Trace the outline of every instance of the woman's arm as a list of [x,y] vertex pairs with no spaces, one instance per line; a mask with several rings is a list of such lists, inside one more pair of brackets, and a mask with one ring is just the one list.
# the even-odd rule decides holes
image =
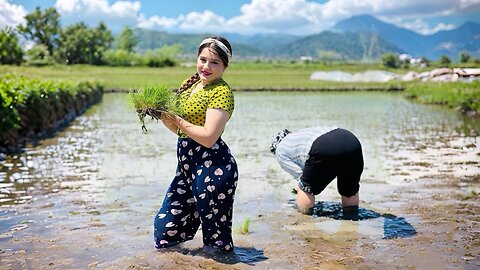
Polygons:
[[315,196],[311,194],[307,193],[300,188],[298,186],[297,191],[297,195],[296,199],[297,205],[297,210],[303,214],[312,215],[314,205],[315,201]]
[[162,122],[165,126],[166,127],[171,131],[176,134],[177,134],[177,130],[178,128],[174,121],[173,120],[173,115],[167,115],[166,113],[162,113],[161,118],[160,118]]
[[291,156],[289,156],[287,152],[281,151],[284,149],[277,148],[277,151],[276,156],[281,168],[293,176],[295,180],[299,180],[303,172],[303,168],[293,160]]
[[222,133],[227,122],[230,116],[228,112],[224,110],[220,109],[207,109],[206,115],[205,126],[198,126],[190,123],[177,115],[171,116],[172,122],[181,130],[191,138],[200,144],[208,148],[212,147],[218,139]]

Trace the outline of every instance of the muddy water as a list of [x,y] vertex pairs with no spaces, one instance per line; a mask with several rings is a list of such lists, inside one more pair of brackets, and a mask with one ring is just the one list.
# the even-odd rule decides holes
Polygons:
[[[251,267],[292,269],[318,267],[347,268],[363,266],[368,269],[395,265],[400,268],[426,266],[405,248],[406,243],[418,242],[418,249],[430,258],[444,260],[452,269],[478,266],[478,232],[455,225],[459,218],[468,220],[465,226],[478,229],[479,126],[479,121],[466,119],[451,110],[411,103],[398,94],[386,93],[348,93],[236,93],[236,109],[223,136],[238,161],[240,175],[234,214],[234,239],[239,249],[236,259],[220,260],[221,256],[202,251],[200,235],[172,252],[154,252],[152,238],[152,221],[174,173],[176,137],[159,123],[147,121],[148,134],[142,134],[140,124],[125,94],[105,94],[102,103],[94,106],[53,138],[28,146],[23,153],[0,162],[0,268],[115,268],[119,267],[156,268],[221,268],[225,266],[242,269]],[[365,169],[362,178],[360,196],[363,211],[379,215],[359,220],[343,220],[331,215],[318,213],[313,217],[299,215],[292,207],[294,181],[278,165],[268,150],[271,137],[284,127],[293,130],[314,125],[332,125],[349,129],[358,136],[364,149]],[[340,200],[333,182],[317,199],[319,203],[334,204]],[[251,219],[249,235],[240,234],[237,229],[247,217]],[[386,233],[385,227],[400,229],[399,234]],[[450,236],[440,242],[438,234],[442,232]],[[402,224],[407,226],[410,234],[401,230]],[[442,256],[447,248],[452,256]],[[467,205],[457,210],[459,204]]]

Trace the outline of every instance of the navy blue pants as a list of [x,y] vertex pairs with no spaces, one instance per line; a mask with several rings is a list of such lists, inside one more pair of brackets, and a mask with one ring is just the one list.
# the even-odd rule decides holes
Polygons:
[[214,146],[207,148],[188,138],[179,138],[177,148],[178,165],[175,176],[165,196],[163,203],[154,220],[154,238],[156,248],[165,248],[189,240],[193,239],[201,223],[202,226],[203,244],[227,251],[232,251],[234,247],[232,237],[232,220],[234,196],[237,184],[238,176],[237,164],[225,142],[220,137]]

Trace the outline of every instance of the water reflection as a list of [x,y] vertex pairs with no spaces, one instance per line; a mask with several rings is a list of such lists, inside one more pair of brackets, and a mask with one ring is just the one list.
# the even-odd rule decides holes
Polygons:
[[58,133],[56,137],[45,139],[38,145],[26,146],[24,153],[6,157],[6,159],[0,162],[0,205],[26,204],[32,201],[34,196],[41,194],[56,193],[60,189],[74,189],[84,185],[88,179],[96,178],[98,168],[98,161],[96,157],[99,146],[99,140],[98,117],[89,112],[75,121],[65,130]]
[[341,203],[321,201],[315,204],[313,212],[313,216],[320,217],[327,217],[339,220],[350,220],[357,221],[380,218],[383,218],[383,239],[402,238],[410,237],[416,234],[416,230],[404,217],[400,217],[390,214],[381,214],[372,210],[359,207],[358,212],[355,216],[345,216],[342,210]]
[[[363,183],[383,183],[389,185],[418,177],[412,173],[438,171],[444,168],[449,159],[439,160],[439,156],[465,156],[464,146],[472,148],[468,152],[475,153],[480,148],[477,141],[480,119],[464,118],[452,111],[437,107],[414,104],[393,93],[269,93],[236,93],[236,109],[223,136],[238,161],[242,177],[237,198],[243,201],[249,201],[261,194],[268,202],[277,202],[288,194],[292,182],[279,168],[268,149],[271,137],[280,129],[287,127],[293,130],[314,125],[334,125],[346,128],[357,134],[363,145],[366,166]],[[101,103],[94,106],[53,137],[42,141],[37,145],[27,146],[22,154],[8,156],[0,162],[0,206],[28,204],[39,195],[56,193],[61,190],[78,189],[98,193],[105,192],[109,188],[120,188],[121,184],[127,182],[155,183],[162,186],[169,184],[171,177],[170,172],[174,170],[175,136],[164,129],[161,125],[154,122],[149,123],[150,131],[147,135],[142,134],[137,117],[127,101],[128,96],[124,94],[106,94]],[[268,191],[271,186],[277,187],[277,192]],[[248,184],[242,185],[242,179],[248,180]],[[470,159],[478,160],[474,153]],[[275,209],[273,203],[266,208]],[[458,165],[458,170],[466,170]]]

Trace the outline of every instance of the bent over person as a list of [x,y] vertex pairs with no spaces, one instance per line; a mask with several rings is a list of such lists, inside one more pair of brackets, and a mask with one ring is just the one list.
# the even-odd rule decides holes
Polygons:
[[296,203],[299,211],[305,214],[312,214],[316,195],[320,194],[336,177],[338,191],[341,196],[344,216],[358,214],[359,194],[359,181],[363,171],[364,163],[361,144],[355,135],[347,130],[335,127],[311,127],[292,132],[285,129],[274,137],[270,149],[275,155],[281,167],[295,178],[298,183]]
[[201,224],[204,245],[219,249],[223,251],[232,251],[234,247],[232,237],[232,225],[233,205],[238,176],[237,164],[228,147],[221,137],[227,123],[234,110],[234,96],[228,84],[223,80],[222,76],[232,57],[232,49],[230,44],[225,38],[215,36],[204,39],[199,46],[196,67],[196,73],[182,84],[178,91],[180,105],[184,112],[182,116],[167,114],[162,114],[161,120],[167,128],[178,135],[177,148],[177,159],[178,163],[175,176],[166,194],[161,207],[154,219],[154,239],[156,248],[166,248],[193,239]]

